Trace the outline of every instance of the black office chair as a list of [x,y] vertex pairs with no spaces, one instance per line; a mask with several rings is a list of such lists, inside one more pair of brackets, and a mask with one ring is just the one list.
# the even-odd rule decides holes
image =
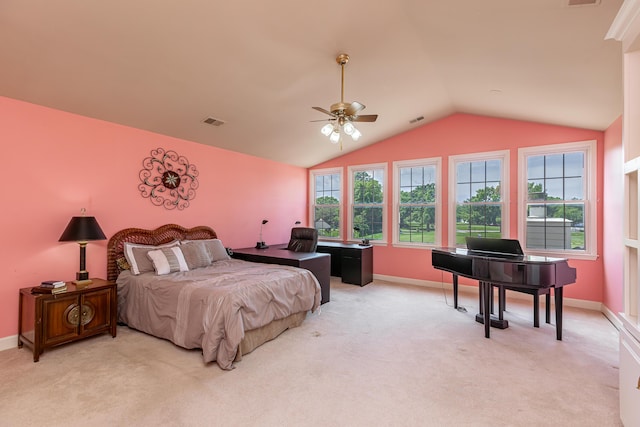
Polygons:
[[291,233],[291,237],[287,249],[296,252],[315,252],[317,247],[318,233],[315,228],[299,227],[293,227]]

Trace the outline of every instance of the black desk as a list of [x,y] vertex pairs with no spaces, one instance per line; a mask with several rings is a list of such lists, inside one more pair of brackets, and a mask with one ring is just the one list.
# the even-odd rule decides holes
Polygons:
[[331,259],[329,255],[322,253],[317,253],[295,252],[287,250],[287,244],[281,244],[277,245],[272,245],[266,249],[247,248],[233,249],[233,258],[254,262],[276,264],[293,266],[303,268],[312,272],[320,283],[322,296],[321,303],[323,304],[330,301],[330,271]]
[[317,247],[317,252],[331,254],[331,275],[343,278],[341,282],[363,286],[373,281],[373,247],[370,245],[364,246],[357,244],[350,244],[338,242],[318,242]]

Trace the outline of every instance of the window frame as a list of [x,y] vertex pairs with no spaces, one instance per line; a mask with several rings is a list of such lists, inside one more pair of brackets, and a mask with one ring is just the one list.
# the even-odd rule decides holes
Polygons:
[[509,191],[510,183],[509,179],[510,175],[510,150],[496,150],[498,151],[483,152],[464,154],[449,156],[449,202],[448,206],[449,210],[448,215],[449,224],[448,229],[448,245],[452,247],[456,247],[456,207],[457,193],[456,168],[458,163],[497,160],[502,161],[501,185],[501,189],[500,193],[501,197],[501,238],[508,238],[510,231],[510,214]]
[[[518,235],[523,243],[523,249],[529,254],[564,258],[597,260],[597,231],[597,140],[591,140],[574,142],[519,148],[518,153],[518,192],[519,196],[518,209]],[[566,154],[573,152],[583,152],[585,156],[585,168],[584,173],[585,197],[584,202],[585,210],[584,214],[585,236],[585,250],[566,249],[530,249],[526,247],[526,219],[528,200],[528,185],[527,157],[534,156],[560,154]],[[564,199],[563,203],[568,202]]]
[[348,196],[347,231],[348,241],[357,242],[362,238],[354,236],[353,223],[354,199],[354,181],[353,177],[356,172],[366,171],[374,169],[382,169],[384,177],[381,184],[382,186],[383,199],[380,204],[382,208],[382,239],[374,240],[370,238],[370,244],[387,244],[387,200],[388,163],[376,163],[372,164],[348,166]]
[[[413,248],[428,249],[441,246],[442,238],[442,206],[441,202],[442,170],[442,157],[434,157],[432,158],[427,158],[397,161],[393,161],[393,211],[392,218],[393,222],[392,227],[392,245],[395,247],[406,247]],[[434,243],[411,242],[401,242],[399,233],[400,231],[399,223],[400,197],[401,192],[400,187],[401,182],[400,171],[403,168],[416,167],[428,167],[431,166],[435,167],[435,199],[434,203],[424,204],[428,206],[434,205],[435,209],[435,239]]]
[[335,168],[315,169],[309,171],[309,193],[311,196],[309,199],[309,223],[311,227],[315,228],[316,188],[316,178],[319,176],[333,175],[338,174],[340,179],[340,195],[341,193],[340,201],[338,205],[338,216],[339,220],[338,237],[320,236],[317,237],[321,240],[330,240],[341,241],[343,237],[343,216],[342,216],[344,209],[344,171],[342,167],[337,167]]

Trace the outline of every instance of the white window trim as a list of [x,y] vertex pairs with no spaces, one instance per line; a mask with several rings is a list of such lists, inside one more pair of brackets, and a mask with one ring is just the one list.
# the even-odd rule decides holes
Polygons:
[[324,240],[332,240],[341,241],[343,234],[343,216],[342,216],[344,204],[344,184],[343,167],[335,167],[337,168],[315,169],[309,171],[309,210],[308,214],[310,227],[315,228],[315,220],[314,216],[315,210],[315,199],[316,201],[315,185],[316,177],[320,175],[327,175],[338,174],[340,175],[341,193],[339,208],[340,225],[339,230],[338,237],[333,237],[319,236],[319,239]]
[[498,150],[500,151],[484,152],[449,156],[449,206],[448,217],[449,221],[448,234],[448,246],[455,247],[456,237],[456,164],[462,162],[468,162],[494,160],[498,159],[502,161],[501,192],[502,208],[501,229],[503,238],[508,238],[510,229],[509,194],[508,188],[510,187],[509,175],[510,154],[510,150]]
[[574,152],[585,152],[585,171],[587,175],[585,192],[586,196],[585,209],[585,245],[588,249],[584,251],[574,250],[559,250],[545,249],[529,250],[523,245],[523,249],[529,254],[559,257],[563,258],[597,260],[597,186],[597,140],[591,140],[574,142],[522,148],[518,149],[518,235],[522,242],[526,242],[526,210],[528,194],[526,161],[526,157],[532,155],[544,155]]
[[354,172],[375,169],[383,169],[384,175],[382,186],[383,195],[382,208],[383,209],[382,214],[382,239],[378,240],[370,240],[372,245],[382,244],[387,245],[387,193],[388,171],[388,167],[387,163],[375,163],[377,164],[372,164],[352,166],[348,166],[348,195],[349,199],[347,217],[347,231],[348,241],[355,242],[361,241],[359,237],[355,237],[353,231],[353,222],[352,218],[353,214],[354,197],[353,190],[353,178]]
[[[399,161],[393,161],[393,224],[392,228],[393,238],[392,243],[394,247],[406,247],[413,248],[428,249],[441,246],[442,237],[441,222],[441,189],[442,181],[441,176],[442,172],[441,168],[442,160],[441,156],[434,158],[429,158]],[[436,170],[435,215],[435,243],[405,242],[400,242],[399,237],[399,218],[400,196],[400,169],[410,167],[419,167],[422,166],[435,166]]]

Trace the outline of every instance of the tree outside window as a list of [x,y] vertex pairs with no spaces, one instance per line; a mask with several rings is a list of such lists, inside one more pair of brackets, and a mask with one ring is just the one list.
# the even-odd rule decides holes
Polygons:
[[491,159],[490,160],[468,161],[457,162],[455,166],[456,228],[455,245],[466,245],[466,237],[477,237],[498,238],[502,237],[503,200],[502,195],[502,159]]
[[341,183],[341,173],[321,173],[315,172],[313,176],[314,186],[314,202],[312,207],[313,217],[313,227],[317,229],[319,237],[340,238]]
[[354,228],[354,232],[353,237],[357,239],[382,240],[384,235],[383,232],[383,213],[384,194],[383,189],[384,169],[380,169],[358,170],[353,172],[353,197],[352,224]]
[[398,209],[399,217],[398,242],[423,243],[435,244],[436,240],[436,166],[423,166],[399,167],[399,198]]

